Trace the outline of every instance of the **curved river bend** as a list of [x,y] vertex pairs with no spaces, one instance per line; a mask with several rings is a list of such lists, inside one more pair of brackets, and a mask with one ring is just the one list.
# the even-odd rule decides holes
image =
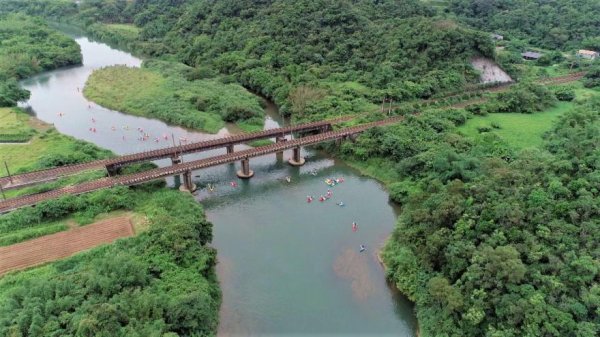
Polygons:
[[[251,164],[256,176],[245,182],[235,177],[236,164],[195,172],[196,183],[202,186],[209,183],[215,186],[215,191],[209,193],[204,188],[194,195],[205,207],[208,218],[214,225],[214,245],[218,250],[219,262],[217,268],[223,294],[219,332],[220,336],[262,336],[301,335],[320,336],[343,335],[378,336],[415,336],[416,324],[411,304],[387,284],[376,254],[396,222],[396,210],[387,202],[387,194],[377,181],[364,178],[342,163],[315,151],[304,151],[308,164],[299,168],[292,168],[284,162],[292,154],[285,152],[283,159],[270,156],[252,159]],[[31,99],[24,105],[40,119],[53,124],[60,132],[91,142],[121,155],[169,145],[171,141],[137,141],[136,128],[140,127],[155,137],[168,134],[194,141],[226,136],[236,128],[224,128],[216,136],[171,126],[157,120],[127,115],[101,107],[85,99],[81,92],[87,78],[94,69],[117,64],[139,67],[142,61],[129,54],[79,36],[74,36],[82,49],[83,65],[45,73],[22,82],[23,87],[31,91]],[[281,123],[276,113],[267,113],[266,128],[276,127]],[[344,177],[344,182],[330,188],[323,180]],[[184,161],[224,152],[217,150],[197,155],[187,156]],[[332,192],[331,199],[319,203],[318,196],[326,194],[329,188]],[[305,202],[307,194],[316,197],[312,203]],[[358,223],[358,231],[352,232],[352,222]],[[366,245],[366,251],[359,252],[360,244]],[[238,182],[238,187],[232,187],[230,181]],[[344,201],[344,208],[336,205]]]

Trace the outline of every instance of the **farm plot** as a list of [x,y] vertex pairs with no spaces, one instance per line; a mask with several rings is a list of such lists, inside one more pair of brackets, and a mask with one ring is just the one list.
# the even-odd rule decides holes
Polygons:
[[35,239],[5,247],[0,247],[0,275],[13,270],[22,269],[49,262],[70,256],[78,252],[95,247],[102,244],[110,243],[119,238],[130,236],[134,234],[130,221],[129,216],[121,216],[123,217],[112,218],[100,221],[83,227],[79,227],[68,231],[45,236]]

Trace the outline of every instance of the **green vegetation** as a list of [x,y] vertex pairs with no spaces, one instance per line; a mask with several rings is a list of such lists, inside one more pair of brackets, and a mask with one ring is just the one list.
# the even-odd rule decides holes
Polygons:
[[[592,97],[581,103],[560,103],[547,111],[524,114],[496,113],[473,117],[461,110],[431,110],[418,117],[408,117],[403,124],[370,130],[359,137],[356,143],[343,143],[339,154],[364,171],[388,183],[391,199],[403,205],[397,226],[383,253],[389,277],[415,302],[422,336],[595,336],[600,326],[597,320],[599,291],[596,281],[600,273],[598,258],[600,195],[594,186],[599,168],[597,146],[600,142],[600,100]],[[535,93],[539,88],[523,86],[519,90],[534,90],[514,95],[510,92],[499,95],[517,105],[514,111],[533,111],[545,94]],[[476,129],[471,123],[483,120],[488,131],[475,137]],[[537,133],[536,137],[526,135],[516,136],[520,129]],[[512,120],[529,123],[525,126],[507,124]],[[518,151],[533,144],[540,147]],[[460,135],[470,129],[471,136]],[[542,138],[542,126],[548,130]],[[517,99],[523,97],[535,98],[530,100]],[[541,123],[532,127],[533,120]]]
[[5,16],[0,15],[0,107],[7,107],[14,106],[19,101],[28,99],[29,93],[19,87],[16,81],[39,72],[69,65],[81,63],[81,56],[79,46],[71,39],[48,28],[42,20],[16,14]]
[[[540,113],[527,114],[519,113],[505,113],[489,114],[485,116],[475,116],[457,130],[476,142],[478,137],[486,137],[485,133],[492,132],[500,137],[500,139],[512,148],[518,150],[530,147],[540,147],[543,143],[543,135],[553,127],[560,116],[564,115],[566,111],[571,110],[574,105],[570,103],[562,102],[556,106]],[[489,129],[483,133],[479,130],[484,128]]]
[[68,226],[63,222],[48,222],[41,225],[35,226],[35,228],[24,228],[20,230],[9,230],[5,232],[6,227],[4,229],[5,221],[0,217],[0,246],[6,246],[43,236],[67,230]]
[[587,88],[591,88],[600,86],[600,65],[598,65],[594,67],[590,69],[589,69],[585,76],[584,82],[584,86]]
[[30,127],[28,121],[29,117],[16,109],[10,108],[0,108],[0,143],[20,143],[29,141],[33,135],[34,129]]
[[[53,128],[34,118],[28,116],[23,112],[16,108],[12,108],[12,111],[16,113],[23,122],[26,115],[28,127],[22,127],[29,133],[33,134],[28,144],[0,144],[0,160],[7,162],[12,173],[18,173],[57,166],[61,166],[89,161],[108,157],[110,152],[99,148],[92,144],[87,143],[59,133]],[[2,175],[8,174],[2,170]]]
[[232,122],[240,121],[247,128],[262,128],[264,112],[257,97],[236,84],[225,84],[218,79],[192,79],[197,76],[193,68],[180,64],[161,61],[146,61],[142,69],[123,66],[114,66],[95,71],[89,78],[83,92],[87,98],[109,108],[138,115],[158,118],[171,123],[215,133],[224,126],[223,121]]
[[[428,109],[419,116],[408,116],[402,124],[368,130],[353,143],[347,141],[337,151],[341,157],[388,184],[391,199],[403,206],[397,225],[383,252],[388,277],[415,302],[422,336],[473,337],[561,336],[592,337],[599,331],[599,190],[600,102],[595,91],[577,87],[555,91],[525,82],[468,109]],[[496,59],[516,79],[527,79],[561,74],[584,66],[559,52],[582,47],[600,50],[596,0],[527,1],[523,0],[447,0],[447,18],[437,17],[427,1],[309,0],[293,1],[208,0],[82,1],[81,5],[41,0],[20,3],[10,0],[5,8],[65,18],[85,26],[94,33],[150,56],[170,61],[149,61],[142,70],[117,69],[127,78],[118,79],[115,68],[101,71],[107,76],[96,89],[115,108],[204,129],[218,128],[222,120],[240,120],[243,128],[252,128],[248,111],[228,110],[214,101],[204,99],[210,88],[237,82],[276,101],[283,112],[304,121],[377,109],[385,96],[401,104],[403,114],[430,106],[416,99],[433,98],[447,92],[459,92],[478,78],[467,62],[474,55],[496,57],[489,33],[493,31],[507,36]],[[148,215],[152,223],[147,233],[35,271],[12,275],[0,281],[0,332],[39,336],[41,331],[65,335],[159,335],[169,331],[184,335],[214,335],[218,297],[214,277],[214,251],[199,245],[210,241],[210,229],[196,203],[172,192],[139,192],[122,207],[117,201],[128,200],[130,190],[120,189],[103,198],[115,198],[118,206]],[[75,208],[76,197],[49,202],[40,224],[78,212],[96,212],[91,203]],[[541,61],[525,62],[518,54],[533,45],[545,49]],[[584,82],[587,88],[597,86],[599,72],[591,68]],[[487,32],[474,31],[462,22]],[[448,97],[438,104],[452,103]],[[37,303],[47,303],[43,311]]]
[[553,106],[557,103],[557,99],[554,93],[543,86],[531,83],[522,83],[511,86],[507,91],[494,95],[484,103],[472,105],[466,109],[476,114],[484,115],[488,113],[509,113],[516,112],[528,114],[544,110],[549,107]]
[[465,22],[473,26],[489,32],[499,33],[510,39],[520,39],[537,46],[550,49],[573,49],[586,48],[600,50],[600,22],[597,14],[600,10],[600,5],[597,0],[557,0],[553,1],[535,0],[495,0],[491,1],[471,0],[449,0],[450,4],[449,9]]
[[59,221],[65,221],[66,215],[72,215],[73,219],[80,224],[88,224],[92,222],[95,217],[102,213],[107,213],[115,210],[128,208],[128,199],[127,191],[110,191],[106,190],[76,198],[75,197],[59,199],[37,207],[25,208],[0,217],[0,243],[10,244],[47,234],[46,232],[58,229],[52,232],[65,229],[55,222]]
[[132,42],[133,34],[112,34],[138,53],[177,60],[194,67],[200,73],[223,73],[228,81],[235,81],[275,101],[285,114],[302,115],[302,119],[319,119],[328,113],[337,115],[361,112],[378,106],[385,95],[397,102],[430,97],[439,92],[458,89],[477,80],[477,74],[469,64],[470,57],[475,55],[494,56],[493,44],[487,35],[434,16],[435,12],[429,5],[418,0],[392,1],[351,1],[307,0],[292,2],[280,0],[257,3],[249,0],[182,1],[175,5],[166,0],[135,1],[83,1],[75,11],[68,3],[47,5],[47,0],[36,0],[19,4],[9,0],[10,9],[42,14],[47,8],[52,8],[52,14],[61,13],[69,20],[93,30],[115,31],[113,24],[132,24],[140,30],[137,40]]
[[129,24],[96,24],[89,25],[86,29],[92,37],[97,38],[109,44],[114,44],[130,50],[134,48],[132,44],[138,39],[140,31],[136,26]]
[[[176,191],[160,190],[147,187],[135,189],[121,188],[91,193],[87,196],[69,197],[51,201],[39,207],[20,210],[10,214],[11,219],[23,223],[26,217],[49,219],[64,217],[79,210],[104,212],[116,208],[132,209],[146,216],[150,227],[138,236],[118,241],[33,270],[9,274],[0,279],[0,336],[211,336],[216,330],[220,295],[214,270],[217,252],[205,245],[211,240],[211,224],[205,220],[202,208],[191,196]],[[4,215],[3,223],[10,223]]]

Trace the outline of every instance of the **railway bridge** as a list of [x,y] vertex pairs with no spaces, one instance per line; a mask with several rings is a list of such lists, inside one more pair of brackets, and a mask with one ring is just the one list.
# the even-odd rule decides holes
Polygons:
[[329,141],[349,138],[370,128],[392,124],[403,120],[404,116],[397,116],[375,122],[367,123],[334,131],[328,131],[287,141],[281,141],[268,145],[240,151],[228,153],[207,158],[184,163],[180,162],[167,167],[158,168],[133,174],[126,175],[112,176],[79,184],[32,195],[28,195],[10,199],[0,202],[0,213],[8,212],[23,207],[37,204],[44,201],[68,195],[76,195],[118,186],[131,186],[176,175],[184,175],[183,187],[192,192],[195,188],[192,179],[192,171],[239,161],[241,162],[241,168],[237,175],[243,178],[250,178],[253,174],[249,164],[251,158],[293,149],[293,156],[288,162],[292,165],[302,165],[306,161],[301,156],[301,147]]
[[110,175],[115,175],[120,167],[134,163],[167,158],[171,158],[172,164],[182,163],[181,155],[222,148],[226,148],[227,153],[233,153],[235,145],[246,143],[257,140],[275,138],[277,142],[285,141],[287,136],[294,134],[305,134],[326,132],[332,130],[332,125],[351,119],[351,115],[341,118],[302,124],[236,135],[217,139],[198,142],[126,155],[102,160],[41,170],[15,175],[11,175],[0,178],[0,186],[6,190],[19,188],[55,180],[61,177],[72,175],[85,171],[101,169],[106,169]]

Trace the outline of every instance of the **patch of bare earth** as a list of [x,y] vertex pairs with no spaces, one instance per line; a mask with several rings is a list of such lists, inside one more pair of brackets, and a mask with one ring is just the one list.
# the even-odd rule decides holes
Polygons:
[[78,252],[96,247],[102,244],[110,243],[119,238],[132,236],[134,233],[129,216],[123,216],[104,220],[82,227],[73,228],[67,231],[54,234],[12,245],[4,247],[0,247],[0,275],[10,271],[27,268],[70,256]]
[[505,72],[493,61],[489,59],[482,57],[476,57],[471,60],[472,66],[482,74],[480,79],[481,83],[503,83],[512,82],[512,78]]

